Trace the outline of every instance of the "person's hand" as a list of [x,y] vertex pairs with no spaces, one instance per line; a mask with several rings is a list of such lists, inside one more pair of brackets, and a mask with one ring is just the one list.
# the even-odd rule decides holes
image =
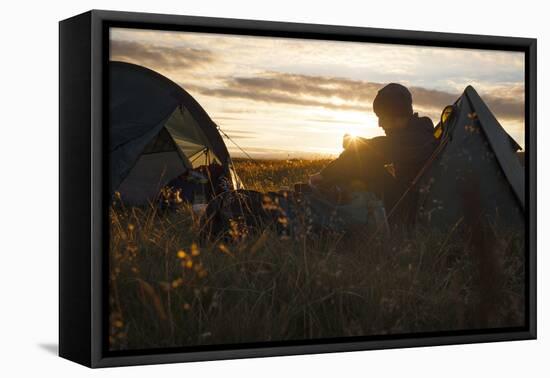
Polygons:
[[309,184],[314,187],[317,187],[323,181],[323,177],[320,173],[316,173],[316,174],[310,176],[309,179]]

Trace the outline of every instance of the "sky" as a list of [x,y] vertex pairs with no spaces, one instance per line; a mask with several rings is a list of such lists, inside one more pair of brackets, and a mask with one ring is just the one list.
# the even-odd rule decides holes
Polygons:
[[524,144],[524,53],[515,52],[333,41],[150,30],[112,28],[110,59],[138,64],[157,71],[180,85],[200,103],[210,116],[231,139],[225,141],[231,155],[235,157],[242,156],[241,148],[254,158],[293,158],[334,156],[342,152],[342,138],[345,133],[366,137],[384,135],[372,110],[372,102],[378,90],[387,83],[396,82],[405,85],[412,91],[414,111],[429,117],[436,124],[444,107],[454,102],[468,85],[473,85],[506,130],[523,148]]

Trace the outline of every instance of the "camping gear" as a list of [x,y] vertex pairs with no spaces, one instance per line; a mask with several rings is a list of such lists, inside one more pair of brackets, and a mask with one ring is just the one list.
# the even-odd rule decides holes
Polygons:
[[300,237],[307,234],[312,237],[327,232],[343,233],[349,230],[360,228],[371,234],[379,231],[388,232],[388,227],[384,205],[372,192],[351,192],[337,200],[334,193],[323,192],[305,184],[296,184],[294,192],[286,188],[276,192],[262,193],[250,190],[241,190],[224,192],[214,198],[208,205],[201,219],[201,231],[204,239],[216,239],[222,237],[235,241],[245,238],[249,235],[261,232],[266,228],[272,228],[280,237]]
[[417,189],[418,194],[417,205],[419,222],[428,226],[449,229],[460,223],[473,212],[488,222],[493,227],[518,230],[523,230],[525,223],[525,171],[516,154],[520,147],[503,128],[473,87],[468,86],[455,103],[443,111],[442,118],[435,131],[440,142],[434,153],[416,177],[408,191]]
[[[118,192],[123,201],[132,204],[144,204],[155,199],[161,189],[172,180],[191,170],[209,173],[215,164],[220,167],[229,184],[230,189],[240,189],[242,185],[234,169],[227,149],[216,125],[197,101],[182,88],[167,78],[147,68],[129,63],[111,61],[109,65],[109,79],[110,83],[109,104],[110,125],[109,129],[110,177],[110,193]],[[214,183],[210,182],[198,186],[194,181],[195,189],[202,192]],[[217,190],[209,190],[210,196]],[[192,173],[186,177],[195,177]]]

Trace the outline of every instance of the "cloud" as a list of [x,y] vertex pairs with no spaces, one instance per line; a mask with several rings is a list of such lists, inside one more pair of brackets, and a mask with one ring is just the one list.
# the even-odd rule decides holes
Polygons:
[[[480,94],[491,110],[499,118],[515,120],[524,120],[524,93],[523,86],[519,87],[503,88],[496,90],[490,90]],[[445,106],[453,103],[461,93],[453,93],[416,87],[412,87],[411,90],[413,96],[414,102],[416,106],[426,110],[442,110]],[[478,91],[483,88],[477,88]]]
[[266,103],[321,107],[334,110],[368,111],[371,107],[372,99],[382,84],[339,78],[294,74],[278,72],[265,72],[264,76],[246,77],[233,77],[222,79],[222,85],[214,88],[210,88],[198,85],[181,84],[184,88],[209,96],[228,98],[236,98]]
[[236,98],[275,104],[282,104],[313,107],[321,107],[334,110],[342,110],[363,111],[368,109],[368,107],[362,105],[344,104],[337,104],[322,100],[310,99],[302,97],[293,96],[292,93],[277,92],[266,91],[262,93],[252,92],[245,89],[228,87],[226,88],[215,88],[217,89],[202,88],[198,89],[201,94],[211,96],[226,98]]
[[227,138],[225,134],[229,135],[230,138],[247,139],[255,138],[258,134],[258,133],[254,131],[246,130],[231,128],[230,131],[229,131],[224,128],[226,127],[222,128],[225,132],[221,135],[225,138]]
[[217,60],[215,55],[211,50],[183,46],[179,47],[171,46],[171,47],[154,44],[135,41],[119,40],[111,40],[110,49],[110,56],[111,60],[119,60],[150,67],[161,67],[165,70],[180,70],[183,68],[194,68],[213,63]]
[[[125,61],[146,66],[170,76],[180,76],[182,72],[197,69],[207,69],[206,75],[191,76],[182,85],[185,89],[216,98],[235,98],[270,104],[279,104],[308,107],[318,107],[332,110],[366,112],[372,111],[372,102],[377,92],[385,83],[372,81],[323,75],[313,75],[274,71],[261,71],[251,76],[237,76],[229,74],[213,77],[212,72],[219,72],[223,64],[219,51],[215,52],[211,49],[181,44],[162,44],[145,38],[141,40],[111,39],[111,59]],[[474,80],[468,83],[473,84],[498,118],[519,121],[524,121],[524,85],[516,83],[498,86]],[[411,86],[415,110],[437,118],[445,106],[453,103],[461,94],[457,89],[461,86],[457,85],[447,90],[430,89],[423,86]],[[212,68],[217,62],[222,64]],[[184,42],[189,42],[189,36]]]
[[497,117],[518,121],[524,121],[525,108],[523,99],[502,98],[498,97],[491,96],[487,96],[485,100],[490,109],[494,112]]
[[[333,110],[361,111],[372,111],[372,102],[378,91],[386,83],[381,83],[333,77],[294,74],[269,71],[260,76],[250,77],[232,77],[224,79],[221,86],[210,88],[192,85],[187,87],[207,96],[226,98],[236,98],[265,103],[320,107]],[[483,98],[494,113],[500,118],[515,120],[524,120],[524,104],[523,85],[515,87],[502,87],[481,92]],[[438,115],[445,106],[453,103],[460,96],[459,92],[450,92],[420,87],[410,87],[413,99],[415,110],[434,115]]]
[[336,123],[340,124],[361,125],[363,125],[363,122],[355,121],[350,121],[342,120],[334,118],[310,118],[304,120],[316,123],[328,123],[332,124]]
[[229,138],[225,135],[222,135],[223,140],[224,139],[253,139],[257,136],[247,133],[245,134],[237,133],[239,132],[230,131],[229,133],[225,133],[229,135]]

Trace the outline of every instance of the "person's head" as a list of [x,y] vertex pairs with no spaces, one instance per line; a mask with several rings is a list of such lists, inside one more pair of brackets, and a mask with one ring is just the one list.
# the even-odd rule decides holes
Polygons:
[[390,83],[378,91],[373,103],[373,109],[379,120],[379,125],[387,134],[391,134],[394,131],[406,127],[413,113],[412,102],[412,96],[408,89],[402,85],[394,83]]

